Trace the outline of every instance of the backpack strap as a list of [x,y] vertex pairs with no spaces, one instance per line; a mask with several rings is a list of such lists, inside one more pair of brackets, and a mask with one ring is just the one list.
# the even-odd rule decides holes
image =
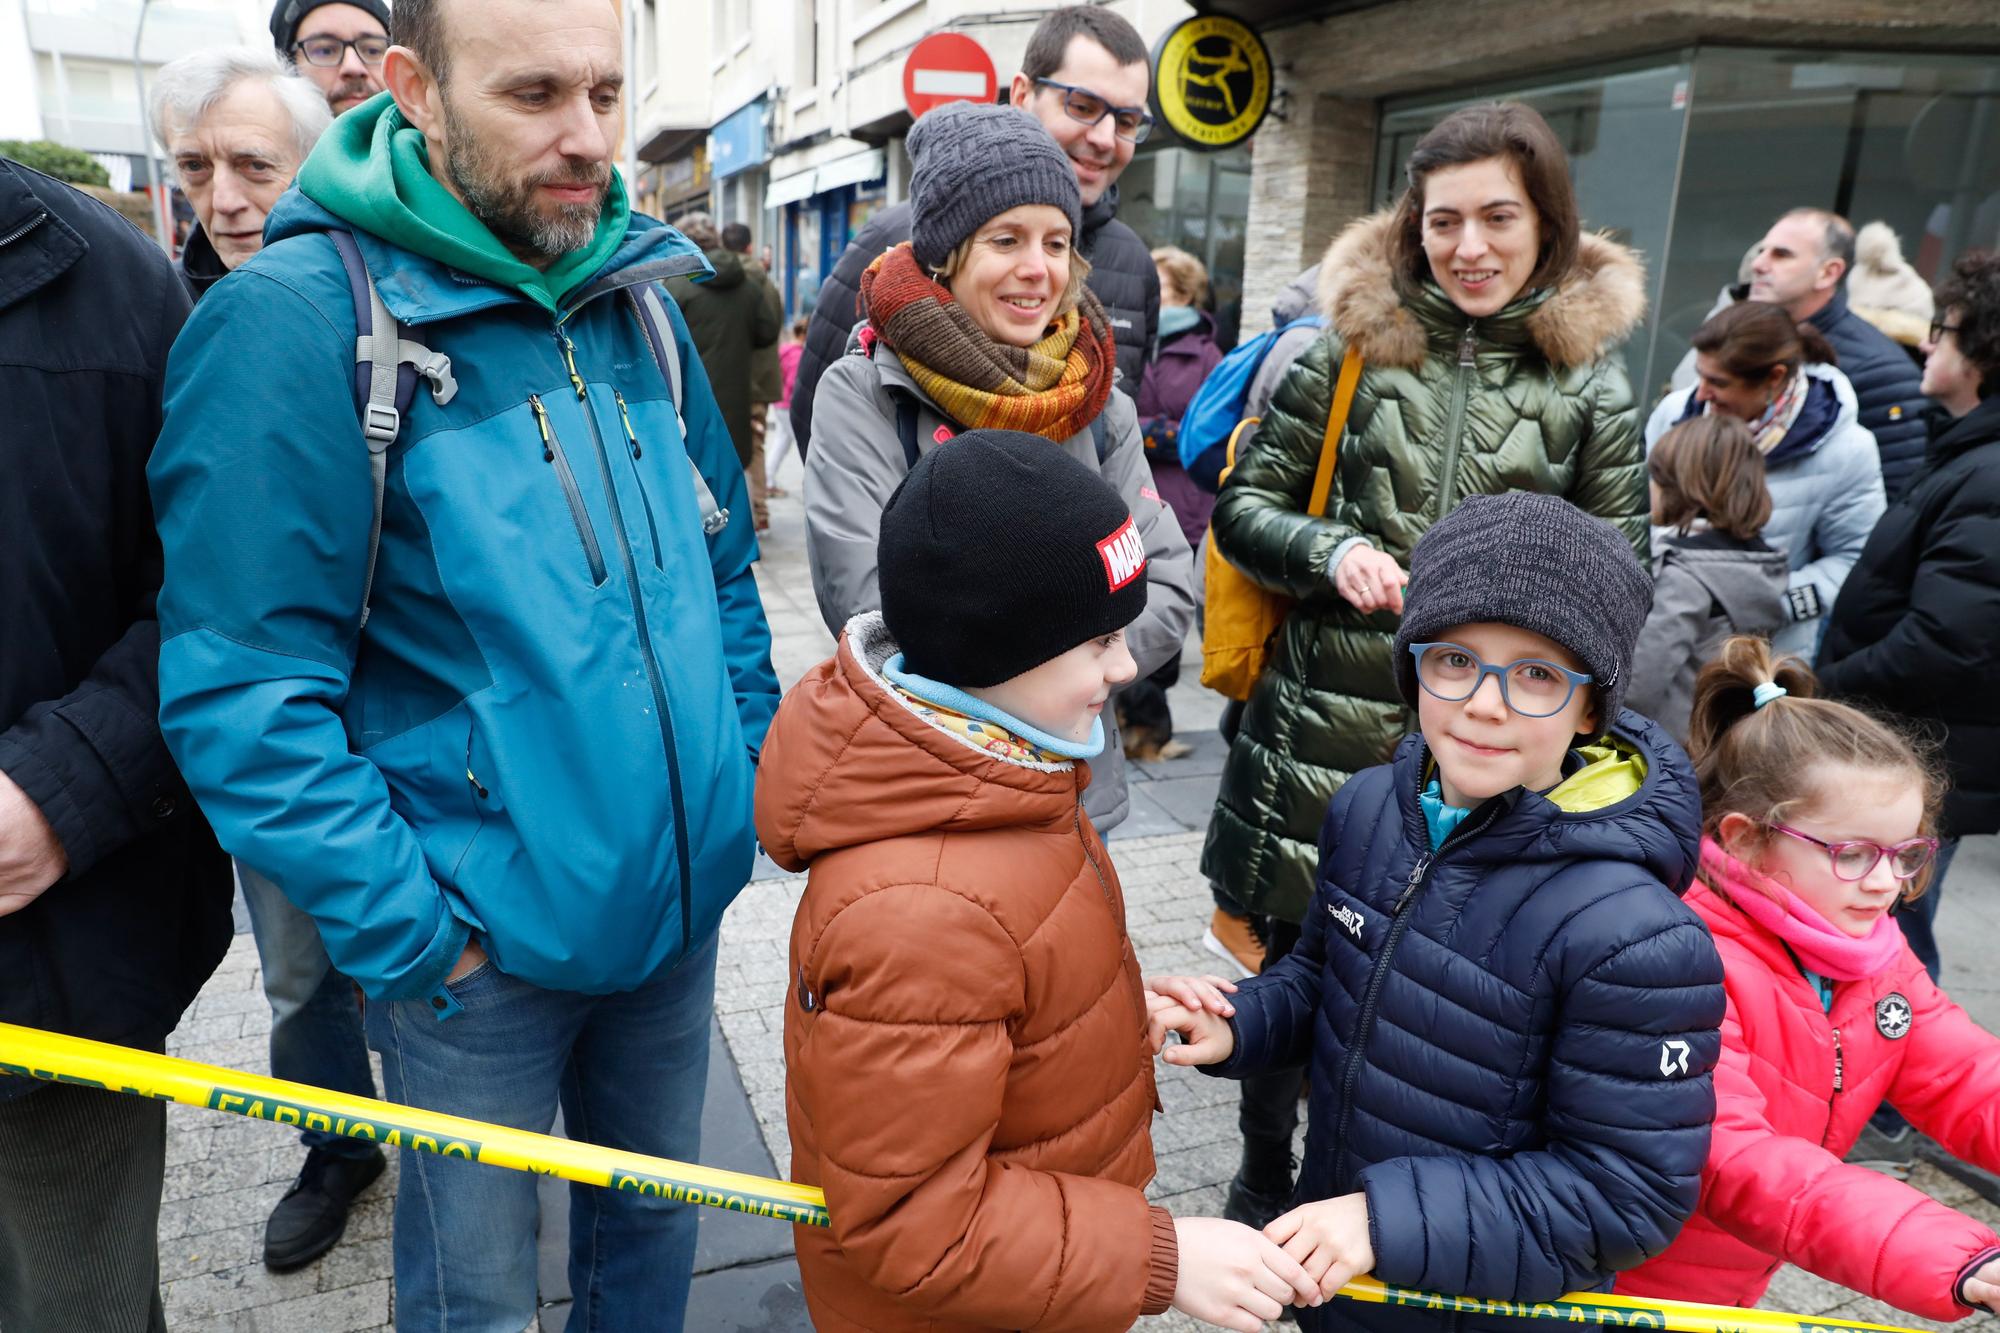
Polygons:
[[409,408],[418,379],[429,381],[434,400],[440,405],[450,402],[458,390],[448,357],[402,336],[403,330],[384,303],[351,232],[329,231],[349,283],[357,321],[355,390],[359,415],[369,455],[373,504],[359,627],[365,627],[369,614],[380,543],[386,486],[386,453],[399,435],[402,418]]
[[1349,415],[1362,369],[1362,358],[1355,344],[1350,342],[1344,351],[1323,436],[1318,465],[1306,513],[1315,516],[1323,515],[1327,505],[1338,456],[1339,446]]
[[1109,455],[1111,448],[1108,433],[1108,427],[1104,419],[1104,415],[1101,411],[1092,421],[1090,427],[1094,443],[1097,461],[1101,470]]
[[898,436],[904,455],[907,472],[913,470],[919,460],[919,449],[917,439],[917,405],[909,395],[897,392],[894,396]]
[[[655,360],[668,383],[674,411],[684,424],[683,378],[673,326],[657,283],[648,282],[625,290],[638,317]],[[726,528],[730,520],[730,511],[720,506],[705,477],[689,454],[688,461],[703,534],[713,538]]]

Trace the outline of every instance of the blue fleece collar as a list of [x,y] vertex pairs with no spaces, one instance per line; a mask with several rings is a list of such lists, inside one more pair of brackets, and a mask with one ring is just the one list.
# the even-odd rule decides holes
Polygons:
[[1101,754],[1106,744],[1102,717],[1095,719],[1089,740],[1084,742],[1069,741],[1049,734],[960,689],[908,671],[904,667],[904,655],[898,651],[883,664],[882,673],[887,679],[931,703],[1004,728],[1019,738],[1037,747],[1073,760],[1091,759]]
[[1440,848],[1470,813],[1470,809],[1453,806],[1446,803],[1442,795],[1440,779],[1434,777],[1420,794],[1420,803],[1430,840],[1430,848],[1434,851]]

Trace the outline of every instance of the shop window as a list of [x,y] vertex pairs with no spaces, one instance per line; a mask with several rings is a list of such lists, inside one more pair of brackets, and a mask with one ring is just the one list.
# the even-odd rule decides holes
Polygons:
[[1213,307],[1224,346],[1232,346],[1240,323],[1246,223],[1250,190],[1250,150],[1248,144],[1220,152],[1197,152],[1175,146],[1140,153],[1120,179],[1120,219],[1130,225],[1150,248],[1173,244],[1198,257],[1209,270]]

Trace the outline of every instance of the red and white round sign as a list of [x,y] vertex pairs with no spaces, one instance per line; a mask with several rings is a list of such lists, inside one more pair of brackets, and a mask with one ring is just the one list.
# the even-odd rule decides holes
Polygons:
[[906,105],[914,118],[938,106],[953,101],[994,102],[997,91],[997,76],[992,58],[978,41],[963,34],[947,32],[927,36],[912,49],[903,68],[903,89]]

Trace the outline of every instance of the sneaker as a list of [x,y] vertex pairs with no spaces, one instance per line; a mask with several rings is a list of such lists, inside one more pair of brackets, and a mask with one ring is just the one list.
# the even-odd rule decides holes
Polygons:
[[1886,1132],[1872,1122],[1866,1125],[1845,1159],[1846,1163],[1867,1167],[1899,1180],[1907,1180],[1915,1162],[1918,1136],[1906,1123],[1893,1133]]
[[267,1223],[264,1262],[269,1271],[283,1273],[303,1267],[324,1255],[342,1238],[352,1201],[380,1176],[386,1167],[386,1156],[377,1148],[364,1158],[338,1157],[319,1149],[310,1150],[297,1179],[273,1211]]
[[1218,906],[1203,936],[1203,947],[1233,968],[1233,979],[1247,978],[1261,971],[1266,952],[1265,946],[1248,917],[1233,915]]

